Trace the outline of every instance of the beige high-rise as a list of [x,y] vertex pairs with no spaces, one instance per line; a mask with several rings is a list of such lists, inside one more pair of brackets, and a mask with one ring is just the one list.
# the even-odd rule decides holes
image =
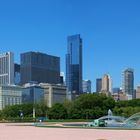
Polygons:
[[102,79],[102,91],[101,89],[102,93],[105,93],[108,97],[112,92],[112,80],[110,75],[109,74],[105,74]]
[[140,84],[137,88],[136,95],[136,99],[139,99],[140,97]]

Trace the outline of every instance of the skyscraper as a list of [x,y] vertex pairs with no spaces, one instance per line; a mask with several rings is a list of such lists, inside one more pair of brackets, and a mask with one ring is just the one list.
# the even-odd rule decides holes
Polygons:
[[129,68],[125,70],[124,69],[123,76],[123,86],[122,84],[123,88],[123,93],[127,95],[132,95],[133,97],[134,85],[134,70],[130,68]]
[[83,93],[91,93],[91,81],[89,80],[83,80]]
[[29,82],[44,83],[52,83],[56,84],[60,83],[60,58],[55,56],[53,56],[46,54],[38,52],[29,52],[21,54],[21,84],[24,84]]
[[110,75],[109,74],[105,74],[102,79],[102,92],[106,94],[108,97],[112,92],[112,80]]
[[66,63],[66,84],[68,89],[68,93],[75,96],[76,95],[78,95],[82,93],[82,38],[81,40],[79,33],[78,35],[68,36],[67,41],[67,46]]
[[10,85],[14,84],[14,54],[11,52],[8,52],[0,54],[0,85]]
[[96,79],[96,91],[97,93],[101,92],[102,88],[102,80],[103,79],[100,78]]
[[140,86],[137,87],[136,95],[136,99],[140,99]]

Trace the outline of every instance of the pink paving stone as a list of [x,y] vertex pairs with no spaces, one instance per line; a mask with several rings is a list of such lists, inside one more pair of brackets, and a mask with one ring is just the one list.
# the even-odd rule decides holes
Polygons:
[[82,129],[64,128],[43,128],[31,126],[17,126],[9,124],[2,124],[1,122],[0,127],[0,140],[140,140],[140,131],[138,130],[111,130],[93,129]]

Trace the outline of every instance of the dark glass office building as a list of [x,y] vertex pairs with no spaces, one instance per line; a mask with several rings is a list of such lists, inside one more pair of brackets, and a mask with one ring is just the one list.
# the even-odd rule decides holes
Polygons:
[[101,92],[102,88],[102,80],[103,79],[100,78],[96,79],[96,91],[97,93]]
[[79,33],[78,35],[68,36],[67,41],[67,46],[68,44],[67,48],[66,61],[66,84],[68,89],[68,93],[72,95],[78,95],[82,93],[82,38],[81,40]]
[[124,70],[123,75],[123,90],[124,94],[128,95],[132,95],[133,97],[134,89],[134,70],[131,68],[127,68],[129,69]]
[[60,58],[55,56],[53,56],[46,54],[38,52],[29,52],[21,54],[21,84],[30,83],[28,82],[43,83],[53,83],[55,84],[60,83]]

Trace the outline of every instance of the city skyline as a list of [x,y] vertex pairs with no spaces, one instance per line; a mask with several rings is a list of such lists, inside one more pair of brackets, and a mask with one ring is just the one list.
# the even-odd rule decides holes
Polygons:
[[110,74],[113,80],[113,87],[120,87],[122,82],[121,79],[121,75],[123,70],[129,67],[134,69],[135,85],[135,89],[140,83],[139,51],[140,41],[139,43],[140,31],[140,19],[139,15],[140,11],[139,7],[140,3],[138,0],[130,1],[132,0],[123,0],[113,1],[109,0],[105,1],[102,0],[97,2],[91,0],[87,1],[83,0],[82,2],[78,0],[76,1],[72,0],[70,1],[64,0],[60,0],[58,3],[56,0],[48,1],[36,1],[26,1],[28,0],[21,1],[2,1],[0,5],[0,12],[4,14],[0,15],[1,22],[0,23],[0,44],[1,48],[0,52],[5,52],[10,51],[14,52],[15,56],[15,61],[19,64],[20,53],[31,51],[37,51],[46,53],[51,55],[55,55],[61,57],[61,71],[65,71],[65,55],[67,51],[67,36],[76,34],[80,34],[83,41],[83,79],[88,79],[92,81],[92,91],[95,91],[96,85],[96,78],[99,78],[106,73]]

